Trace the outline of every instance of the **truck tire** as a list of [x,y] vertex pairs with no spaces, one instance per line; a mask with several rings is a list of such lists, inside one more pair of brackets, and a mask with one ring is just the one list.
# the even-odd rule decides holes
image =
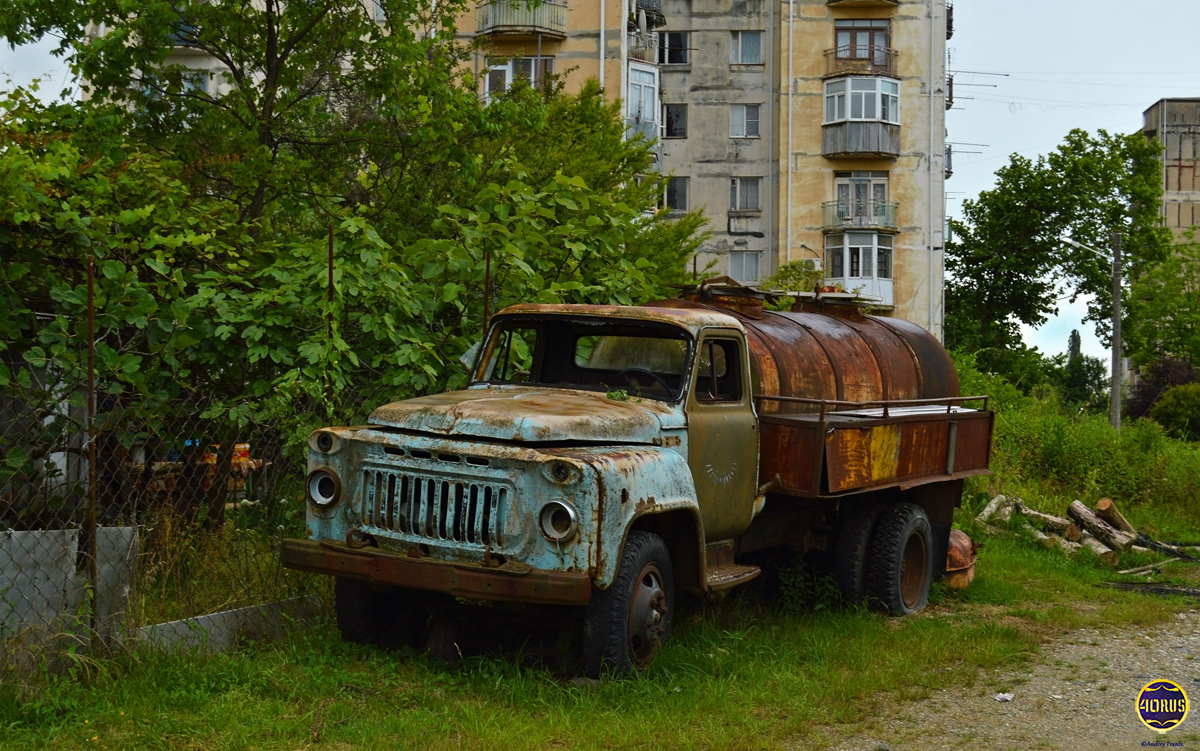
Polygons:
[[374,590],[364,581],[338,577],[335,581],[335,613],[339,630],[344,641],[359,644],[368,644],[387,647],[415,646],[423,631],[428,614],[414,598],[405,596],[411,594],[400,590]]
[[867,581],[867,593],[871,603],[893,616],[907,615],[921,610],[927,605],[933,566],[932,533],[927,515],[921,507],[910,503],[902,503],[886,508],[880,516],[873,534],[870,565]]
[[617,574],[608,589],[595,591],[586,609],[583,627],[583,654],[586,673],[593,678],[599,678],[603,672],[632,673],[646,668],[670,635],[674,603],[673,569],[667,548],[659,536],[645,531],[634,531],[628,535]]
[[834,570],[834,577],[846,602],[853,603],[862,602],[866,595],[866,586],[871,550],[872,536],[883,506],[877,503],[869,503],[847,511],[838,535],[835,551]]

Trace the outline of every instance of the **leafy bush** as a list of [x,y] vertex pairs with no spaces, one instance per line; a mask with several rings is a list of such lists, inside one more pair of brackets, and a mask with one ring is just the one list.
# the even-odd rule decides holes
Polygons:
[[1150,410],[1151,417],[1169,433],[1184,440],[1193,441],[1200,439],[1200,383],[1189,383],[1170,388],[1162,395]]

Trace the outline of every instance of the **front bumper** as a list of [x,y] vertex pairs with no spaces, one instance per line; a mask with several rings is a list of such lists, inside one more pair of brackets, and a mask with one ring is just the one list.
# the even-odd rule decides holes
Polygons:
[[507,601],[569,605],[586,605],[591,598],[592,582],[587,574],[542,570],[511,562],[498,567],[472,563],[441,561],[423,557],[415,558],[370,547],[355,548],[333,541],[285,540],[281,542],[281,562],[285,567],[303,571],[357,579],[388,586],[445,593],[465,599]]

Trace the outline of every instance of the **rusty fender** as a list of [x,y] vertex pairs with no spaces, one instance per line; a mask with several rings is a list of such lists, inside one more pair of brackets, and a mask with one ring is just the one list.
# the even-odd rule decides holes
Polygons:
[[[625,539],[635,520],[641,516],[683,510],[695,518],[698,530],[703,535],[692,476],[685,457],[676,451],[664,448],[637,446],[555,451],[589,466],[594,473],[597,492],[592,515],[599,525],[593,560],[593,581],[596,588],[605,589],[611,584],[619,565]],[[698,539],[699,549],[703,551],[703,541]]]

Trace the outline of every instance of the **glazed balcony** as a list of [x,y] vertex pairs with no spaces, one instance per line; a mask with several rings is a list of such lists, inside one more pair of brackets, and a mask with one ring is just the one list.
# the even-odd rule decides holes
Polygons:
[[857,7],[896,7],[900,5],[900,0],[827,0],[827,5],[832,6]]
[[868,229],[894,231],[897,227],[896,219],[898,204],[884,201],[866,200],[841,200],[823,203],[823,232],[836,232],[848,229]]
[[888,47],[865,46],[844,46],[824,51],[827,65],[826,76],[853,74],[870,75],[897,75],[896,67],[897,51]]
[[535,37],[539,35],[561,40],[566,38],[567,22],[567,8],[565,0],[544,0],[532,6],[523,0],[485,0],[477,4],[477,33],[481,35],[497,35]]

